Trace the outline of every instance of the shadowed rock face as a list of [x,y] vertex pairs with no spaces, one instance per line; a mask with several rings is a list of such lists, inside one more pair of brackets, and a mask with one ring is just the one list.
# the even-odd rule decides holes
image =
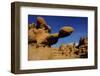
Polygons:
[[46,25],[47,24],[45,20],[41,17],[37,17],[37,27],[41,25],[41,24],[45,24]]
[[50,46],[58,42],[59,37],[59,33],[54,33],[56,34],[50,34],[47,38],[48,45]]
[[78,47],[80,54],[80,58],[84,58],[88,57],[88,50],[87,52],[88,48],[88,38],[80,38],[79,44]]
[[28,42],[31,43],[42,44],[46,46],[50,46],[58,42],[59,38],[66,37],[70,35],[71,35],[71,34],[74,30],[72,27],[68,26],[66,26],[62,27],[58,33],[50,34],[51,30],[51,28],[42,17],[37,17],[37,24],[32,23],[32,24],[29,25],[28,38]]
[[73,31],[74,31],[73,28],[68,26],[69,27],[66,26],[62,28],[61,28],[59,32],[59,33],[52,34],[51,33],[47,39],[49,43],[49,45],[52,45],[58,42],[58,39],[61,38],[65,37],[70,36]]

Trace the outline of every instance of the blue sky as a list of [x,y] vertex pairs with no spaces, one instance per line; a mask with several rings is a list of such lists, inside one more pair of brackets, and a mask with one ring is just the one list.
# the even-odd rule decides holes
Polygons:
[[64,26],[70,26],[74,28],[74,32],[69,36],[64,38],[60,38],[58,42],[52,46],[57,47],[58,47],[62,44],[66,44],[76,42],[74,43],[78,43],[81,36],[82,37],[86,37],[88,34],[88,17],[78,17],[64,16],[50,16],[36,15],[28,15],[28,24],[35,23],[36,23],[36,18],[39,17],[43,17],[46,21],[49,26],[51,26],[51,33],[55,33],[59,32],[60,28]]

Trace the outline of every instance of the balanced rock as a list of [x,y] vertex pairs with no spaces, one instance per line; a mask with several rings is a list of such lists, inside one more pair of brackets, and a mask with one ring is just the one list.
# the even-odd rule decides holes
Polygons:
[[45,19],[41,17],[37,17],[37,23],[35,23],[37,24],[33,23],[29,25],[28,36],[28,42],[30,43],[34,43],[40,45],[38,44],[42,44],[46,46],[50,46],[57,43],[59,39],[60,38],[69,36],[74,30],[73,28],[69,26],[64,26],[63,29],[62,27],[58,33],[51,34],[50,31],[51,31],[51,27],[46,23]]
[[68,26],[64,26],[64,27],[60,29],[59,33],[59,37],[65,37],[70,35],[74,30],[72,27]]

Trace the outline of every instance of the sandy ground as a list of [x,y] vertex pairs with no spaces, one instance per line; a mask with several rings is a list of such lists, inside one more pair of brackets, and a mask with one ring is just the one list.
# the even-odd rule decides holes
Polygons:
[[41,47],[37,48],[31,45],[29,45],[28,52],[28,60],[45,60],[58,59],[63,59],[76,58],[73,54],[73,56],[69,56],[63,55],[61,51],[58,50],[58,48],[53,48],[55,47],[50,48],[46,47]]

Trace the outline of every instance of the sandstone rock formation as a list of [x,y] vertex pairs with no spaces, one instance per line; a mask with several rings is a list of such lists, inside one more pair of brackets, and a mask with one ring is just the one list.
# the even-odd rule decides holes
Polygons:
[[80,38],[79,43],[78,45],[74,45],[76,44],[74,43],[70,45],[69,44],[65,45],[67,44],[62,44],[59,49],[59,51],[61,51],[63,55],[66,55],[66,57],[75,58],[87,58],[88,56],[88,39],[86,38]]
[[74,30],[72,27],[68,26],[64,26],[64,27],[60,29],[59,33],[51,34],[50,35],[51,27],[49,25],[48,26],[46,22],[42,17],[38,17],[37,20],[37,24],[33,23],[29,25],[29,27],[28,31],[29,29],[28,34],[28,43],[42,44],[46,46],[50,46],[49,47],[54,44],[57,43],[58,39],[60,38],[69,36]]
[[51,30],[52,32],[51,28],[42,17],[37,17],[37,22],[36,24],[34,23],[28,25],[28,60],[46,60],[50,59],[48,60],[53,59],[65,59],[80,58],[87,58],[88,56],[88,39],[86,38],[80,38],[78,45],[74,44],[76,43],[70,44],[60,44],[62,45],[58,48],[54,47],[51,47],[51,45],[56,44],[58,42],[59,38],[61,38],[65,37],[70,36],[73,31],[74,33],[74,28],[73,28],[69,26],[65,26],[61,28],[58,32],[58,33],[51,34]]
[[79,45],[77,46],[79,50],[80,58],[84,58],[88,57],[88,50],[87,52],[88,48],[88,38],[80,38]]

